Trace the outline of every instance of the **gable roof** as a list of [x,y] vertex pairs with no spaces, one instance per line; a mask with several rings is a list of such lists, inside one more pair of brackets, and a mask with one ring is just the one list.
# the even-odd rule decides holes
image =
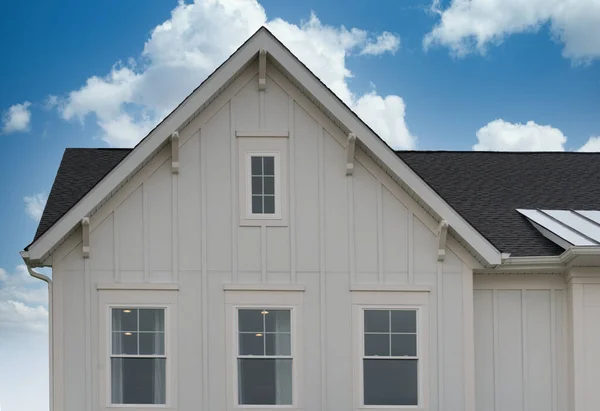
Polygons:
[[244,69],[248,63],[255,59],[261,49],[267,52],[270,60],[306,93],[329,115],[333,117],[349,131],[355,134],[365,149],[377,158],[386,167],[388,172],[400,180],[422,204],[426,205],[432,214],[447,221],[453,232],[464,245],[486,265],[495,265],[501,262],[500,252],[459,214],[395,154],[392,149],[283,45],[263,26],[214,72],[156,127],[116,166],[47,230],[32,242],[27,250],[27,257],[31,261],[39,263],[87,216],[100,204],[113,193],[156,152],[163,146],[172,133],[188,123],[191,117],[198,113]]
[[513,256],[548,256],[561,254],[564,250],[541,234],[524,216],[517,212],[516,208],[535,209],[559,209],[600,210],[600,153],[544,152],[460,152],[434,151],[430,152],[408,151],[398,151],[397,155],[416,172],[440,195],[472,225],[503,253],[509,253]]

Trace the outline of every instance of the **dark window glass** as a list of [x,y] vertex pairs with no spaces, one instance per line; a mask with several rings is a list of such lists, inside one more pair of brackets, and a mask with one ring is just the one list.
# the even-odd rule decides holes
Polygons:
[[164,333],[160,332],[143,332],[139,334],[139,355],[165,355],[164,338]]
[[166,386],[165,382],[166,378],[165,366],[166,360],[163,358],[111,358],[111,366],[112,404],[165,404]]
[[363,359],[364,371],[364,405],[418,405],[418,389],[417,380],[418,360],[410,360],[373,359]]
[[417,339],[416,334],[392,334],[391,337],[392,342],[391,353],[392,356],[417,356]]
[[264,158],[260,157],[253,157],[255,156],[251,157],[251,172],[253,176],[262,176],[263,174],[262,159]]
[[390,338],[389,334],[368,334],[368,333],[364,335],[365,341],[365,351],[364,356],[390,356]]
[[132,309],[122,308],[116,309],[112,309],[112,331],[137,331],[138,327],[137,325],[138,317],[138,309]]
[[242,309],[238,311],[238,328],[239,332],[254,332],[261,333],[265,331],[264,329],[263,314],[260,313],[264,310],[256,309]]
[[274,157],[263,157],[264,173],[265,176],[274,176],[275,173],[274,168]]
[[416,311],[412,310],[391,310],[391,332],[394,333],[398,332],[403,333],[416,333]]
[[290,310],[265,310],[264,313],[266,313],[264,318],[265,320],[265,332],[290,332]]
[[263,210],[264,214],[274,214],[275,212],[275,200],[274,196],[264,196],[264,208]]
[[253,195],[252,198],[252,213],[255,214],[262,214],[263,212],[263,204],[262,206],[263,201],[263,197],[259,195]]
[[266,355],[291,355],[291,350],[290,333],[265,333],[266,343]]
[[365,332],[382,332],[389,333],[390,328],[389,321],[389,317],[390,313],[389,310],[365,310],[364,315],[364,328]]
[[139,309],[139,331],[164,331],[164,310],[160,309]]
[[292,359],[268,359],[264,358],[250,359],[244,358],[238,360],[238,390],[239,404],[248,405],[292,405]]
[[264,340],[264,333],[239,333],[239,355],[264,355],[265,351]]
[[264,177],[264,194],[268,194],[273,195],[275,194],[274,183],[274,177]]
[[252,194],[263,194],[263,178],[261,177],[252,177]]
[[112,353],[116,355],[138,355],[138,332],[131,332],[112,332]]

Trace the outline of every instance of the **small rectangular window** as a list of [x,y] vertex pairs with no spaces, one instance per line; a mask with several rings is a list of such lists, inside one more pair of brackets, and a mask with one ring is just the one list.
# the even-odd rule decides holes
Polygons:
[[111,308],[111,349],[110,353],[111,379],[111,404],[166,404],[166,361],[165,338],[165,310],[161,308]]
[[363,367],[363,399],[364,405],[418,405],[418,369],[417,310],[406,310],[364,309],[364,319],[363,351],[362,355]]
[[293,362],[291,338],[291,310],[253,309],[238,309],[238,401],[240,405],[292,405],[292,372]]
[[251,180],[250,184],[251,204],[251,214],[258,215],[272,215],[276,214],[276,196],[278,195],[276,187],[276,157],[273,155],[252,155],[250,158],[250,175]]

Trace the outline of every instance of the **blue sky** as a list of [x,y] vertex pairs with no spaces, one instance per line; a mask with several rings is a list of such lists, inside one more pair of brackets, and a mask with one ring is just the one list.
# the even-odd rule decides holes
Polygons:
[[[0,167],[0,233],[0,406],[2,411],[47,410],[46,397],[25,395],[23,388],[45,390],[44,287],[27,279],[18,252],[30,242],[65,147],[131,146],[260,25],[265,24],[391,144],[398,148],[460,150],[483,149],[506,150],[600,150],[600,88],[600,44],[592,39],[600,38],[600,7],[596,0],[577,0],[568,12],[558,6],[558,0],[489,0],[458,0],[437,2],[432,0],[320,1],[237,0],[203,0],[192,6],[172,1],[83,2],[66,0],[59,5],[37,1],[4,3],[0,19],[3,60],[0,70],[0,138],[4,155]],[[524,2],[542,11],[528,14],[519,8]],[[227,13],[240,13],[231,28]],[[220,33],[219,20],[229,31]]]

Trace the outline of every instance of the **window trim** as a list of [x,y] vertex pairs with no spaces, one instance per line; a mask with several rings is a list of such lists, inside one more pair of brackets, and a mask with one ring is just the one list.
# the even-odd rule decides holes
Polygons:
[[[422,386],[424,378],[423,373],[423,352],[421,332],[422,332],[422,313],[423,307],[419,305],[361,305],[359,307],[359,327],[358,348],[359,352],[358,375],[358,380],[359,404],[360,408],[375,409],[420,409],[423,405],[423,390]],[[373,405],[364,403],[364,359],[378,359],[382,360],[391,359],[400,359],[402,360],[417,359],[417,404],[409,405]],[[392,311],[395,310],[412,311],[416,311],[416,356],[364,356],[365,343],[364,316],[366,310]]]
[[[105,391],[106,399],[105,403],[107,408],[171,408],[171,368],[170,364],[173,360],[170,350],[170,325],[171,321],[170,314],[170,305],[163,303],[154,304],[152,303],[110,303],[106,305],[106,338],[105,361],[106,367],[106,387]],[[151,355],[137,356],[137,358],[165,358],[165,404],[121,404],[112,402],[112,369],[111,358],[113,358],[112,349],[112,339],[113,335],[112,324],[112,309],[127,309],[129,308],[134,309],[164,309],[164,355]],[[116,356],[119,358],[136,358],[131,356]]]
[[[298,365],[300,361],[297,345],[299,331],[296,308],[298,307],[294,305],[260,304],[234,304],[232,307],[233,343],[232,341],[233,353],[233,408],[244,409],[293,409],[298,408],[299,374]],[[292,358],[292,404],[273,404],[269,405],[247,404],[239,404],[239,378],[238,359],[241,358]],[[290,310],[290,356],[239,356],[239,310],[245,309]]]
[[[281,155],[279,151],[271,150],[267,150],[255,151],[251,150],[245,152],[245,174],[246,178],[245,197],[246,202],[245,206],[245,218],[249,220],[281,220],[282,216],[281,173]],[[271,214],[259,213],[252,213],[252,180],[251,161],[252,157],[274,157],[274,187],[275,213]]]

